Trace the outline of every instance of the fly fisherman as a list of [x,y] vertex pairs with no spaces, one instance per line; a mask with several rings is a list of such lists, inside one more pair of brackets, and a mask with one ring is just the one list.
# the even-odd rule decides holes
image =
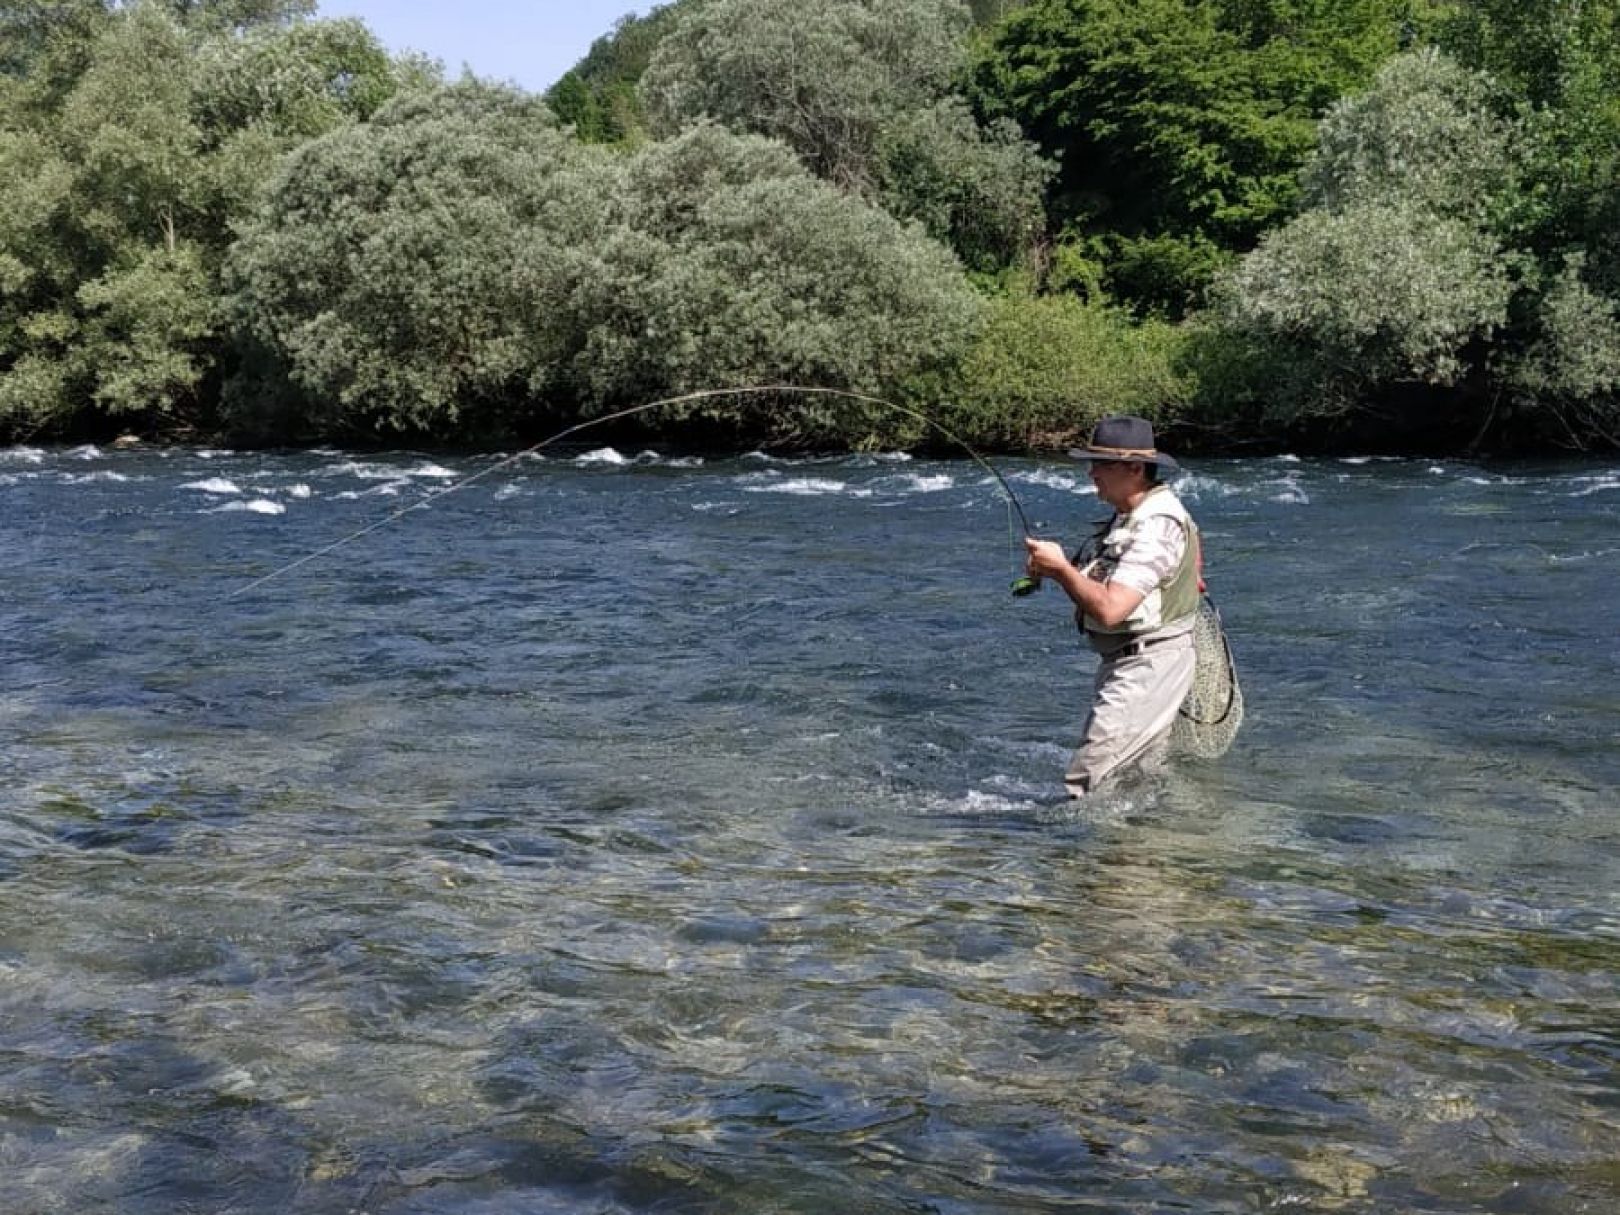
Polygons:
[[1075,604],[1077,623],[1100,658],[1092,704],[1079,745],[1064,775],[1070,797],[1085,797],[1108,777],[1146,758],[1159,758],[1194,678],[1196,657],[1192,632],[1200,602],[1198,529],[1183,505],[1160,478],[1179,469],[1174,460],[1156,450],[1152,423],[1139,417],[1117,416],[1099,420],[1086,447],[1068,454],[1088,463],[1097,495],[1116,512],[1071,562],[1056,542],[1027,538],[1029,575],[1056,581]]

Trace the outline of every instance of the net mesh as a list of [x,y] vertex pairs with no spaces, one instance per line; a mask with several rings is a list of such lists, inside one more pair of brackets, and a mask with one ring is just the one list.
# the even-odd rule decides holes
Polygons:
[[1234,664],[1218,610],[1210,599],[1203,597],[1193,631],[1196,656],[1195,672],[1191,688],[1177,716],[1172,737],[1177,749],[1200,758],[1217,758],[1228,750],[1243,721],[1244,703]]

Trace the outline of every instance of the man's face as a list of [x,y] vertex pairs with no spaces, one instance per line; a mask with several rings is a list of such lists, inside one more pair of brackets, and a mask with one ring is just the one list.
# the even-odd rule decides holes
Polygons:
[[1123,510],[1130,497],[1143,486],[1143,467],[1140,463],[1111,460],[1093,460],[1091,464],[1090,475],[1098,497],[1111,506]]

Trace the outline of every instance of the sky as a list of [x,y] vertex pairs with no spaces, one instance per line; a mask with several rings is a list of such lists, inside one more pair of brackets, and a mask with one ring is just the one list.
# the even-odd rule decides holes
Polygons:
[[620,17],[644,14],[653,4],[637,0],[326,0],[319,0],[318,15],[326,18],[359,17],[390,51],[417,50],[442,61],[449,78],[459,76],[464,65],[478,76],[514,82],[532,92],[544,91],[583,57],[595,39],[609,32]]

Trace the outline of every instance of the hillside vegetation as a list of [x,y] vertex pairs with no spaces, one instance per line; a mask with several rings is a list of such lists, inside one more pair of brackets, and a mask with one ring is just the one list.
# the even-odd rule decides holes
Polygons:
[[[853,390],[923,410],[984,447],[1019,451],[1067,443],[1109,410],[1150,414],[1185,448],[1519,452],[1616,448],[1620,437],[1620,22],[1616,5],[1524,0],[683,0],[622,21],[544,96],[444,72],[432,61],[389,54],[360,22],[325,20],[305,0],[25,0],[0,14],[0,430],[10,441],[118,433],[255,442],[502,443],[692,389],[788,383]],[[908,414],[778,394],[652,414],[652,431],[680,441],[863,447],[927,442]]]

